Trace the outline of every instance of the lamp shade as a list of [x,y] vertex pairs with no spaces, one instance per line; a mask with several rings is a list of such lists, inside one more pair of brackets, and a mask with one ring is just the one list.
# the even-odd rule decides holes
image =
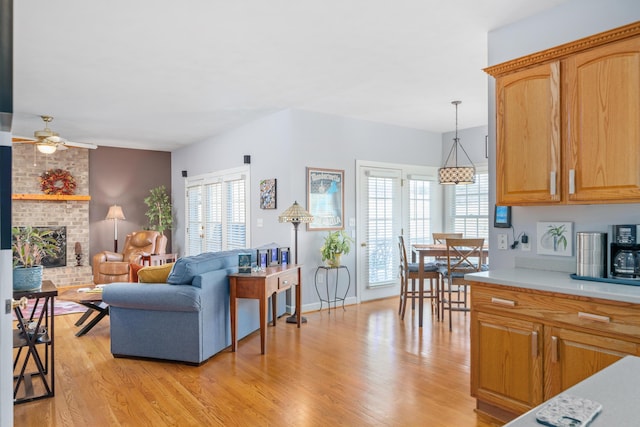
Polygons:
[[308,223],[313,221],[313,216],[303,208],[295,200],[294,204],[287,209],[279,215],[279,222],[304,223]]
[[473,184],[475,181],[475,167],[469,166],[464,167],[460,166],[458,167],[443,167],[438,169],[439,181],[440,184],[449,184],[453,185],[464,184]]
[[122,220],[126,219],[122,210],[121,206],[117,205],[113,205],[109,207],[109,210],[106,217],[107,220]]

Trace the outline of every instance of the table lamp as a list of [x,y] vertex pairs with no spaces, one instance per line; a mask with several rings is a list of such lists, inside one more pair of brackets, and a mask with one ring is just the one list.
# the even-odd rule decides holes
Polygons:
[[[298,264],[298,227],[300,223],[309,223],[313,221],[313,216],[298,204],[296,200],[295,203],[279,215],[279,223],[288,222],[292,223],[294,227],[295,255],[295,264]],[[287,323],[297,323],[297,317],[295,312],[294,314],[286,319]],[[302,317],[302,322],[307,322],[306,318]],[[301,308],[296,307],[296,311]]]
[[118,220],[122,220],[126,219],[123,213],[122,208],[118,205],[114,205],[109,207],[108,213],[106,217],[107,220],[114,220],[114,252],[118,253],[117,252],[118,240],[118,225],[117,227]]

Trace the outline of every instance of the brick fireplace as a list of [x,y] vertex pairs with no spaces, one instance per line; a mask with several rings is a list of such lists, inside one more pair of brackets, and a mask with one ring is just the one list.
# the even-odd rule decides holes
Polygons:
[[[13,179],[12,226],[66,227],[66,266],[44,268],[43,278],[50,280],[58,286],[88,284],[92,282],[89,254],[90,241],[89,230],[89,158],[88,149],[78,148],[57,151],[50,155],[45,155],[37,151],[33,144],[14,143],[12,151],[13,159]],[[45,171],[58,168],[68,170],[75,179],[77,186],[74,196],[85,196],[76,201],[74,197],[57,199],[52,197],[43,199],[44,195],[40,188],[39,177]],[[82,253],[81,266],[77,266],[75,249],[78,242]]]

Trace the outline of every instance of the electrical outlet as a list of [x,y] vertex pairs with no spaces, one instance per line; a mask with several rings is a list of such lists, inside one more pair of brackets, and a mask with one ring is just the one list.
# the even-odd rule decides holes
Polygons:
[[521,243],[521,250],[524,251],[529,251],[531,250],[530,243],[526,242],[528,243]]
[[507,234],[499,234],[497,235],[498,241],[498,249],[501,250],[507,250],[508,246],[508,241]]

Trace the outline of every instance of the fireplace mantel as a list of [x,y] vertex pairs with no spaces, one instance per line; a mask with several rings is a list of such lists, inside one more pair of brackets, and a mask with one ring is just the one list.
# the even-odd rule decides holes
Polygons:
[[87,195],[58,195],[36,194],[13,194],[12,197],[13,200],[29,200],[52,201],[87,201],[91,200],[91,196]]

